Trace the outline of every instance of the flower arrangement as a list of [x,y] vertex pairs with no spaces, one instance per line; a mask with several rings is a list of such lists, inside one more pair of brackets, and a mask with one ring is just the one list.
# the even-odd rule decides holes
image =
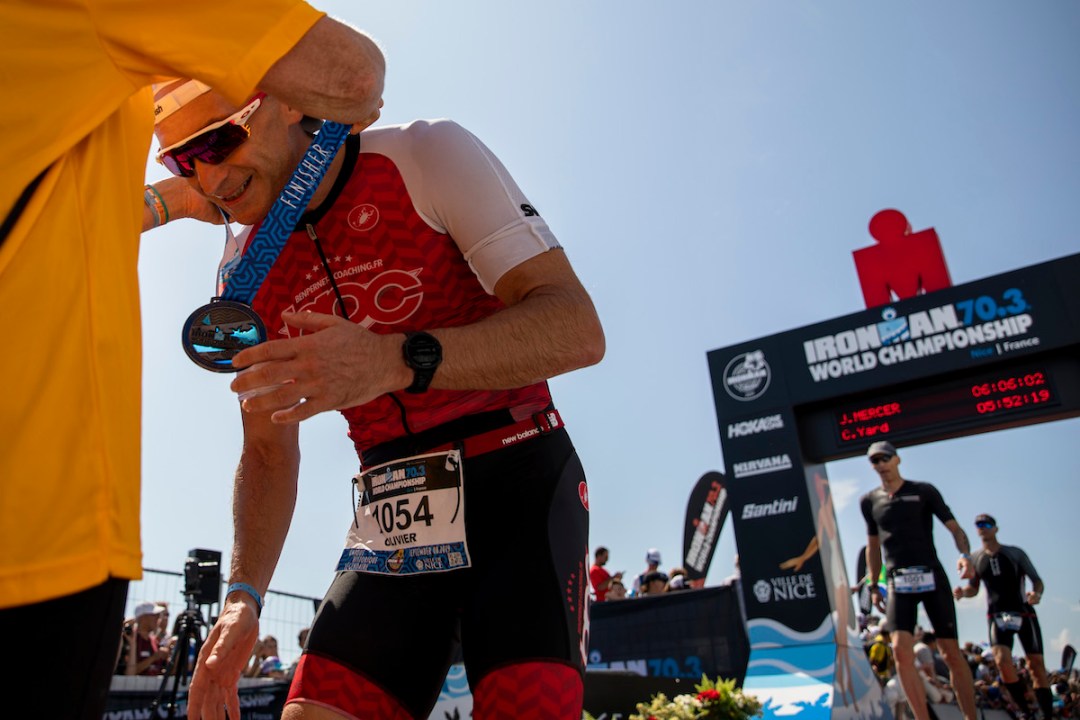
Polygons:
[[670,699],[661,692],[653,696],[650,703],[637,703],[637,714],[631,714],[630,720],[745,720],[761,714],[762,704],[756,697],[744,693],[741,688],[737,688],[734,679],[713,681],[703,674],[701,683],[695,685],[696,694],[682,694]]

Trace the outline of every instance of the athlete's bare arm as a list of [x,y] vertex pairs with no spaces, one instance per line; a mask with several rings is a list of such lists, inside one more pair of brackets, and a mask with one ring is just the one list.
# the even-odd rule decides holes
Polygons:
[[259,83],[259,88],[311,116],[360,126],[357,130],[366,127],[379,118],[385,71],[385,61],[382,53],[371,38],[341,22],[327,16],[317,21],[293,48],[274,64]]
[[878,587],[877,580],[880,575],[882,559],[881,560],[880,541],[878,535],[869,535],[867,539],[866,552],[866,563],[870,589],[873,594],[873,600],[874,604],[881,612],[885,612],[885,607],[883,599]]
[[[495,293],[509,307],[475,324],[454,328],[428,329],[443,345],[443,361],[430,386],[445,389],[500,389],[522,387],[600,361],[605,351],[603,331],[593,303],[573,271],[562,249],[555,249],[533,257],[507,272],[496,285]],[[276,391],[244,401],[244,409],[250,412],[273,412],[273,422],[296,423],[323,411],[358,406],[388,392],[400,391],[412,383],[412,372],[402,361],[403,334],[378,335],[343,318],[315,313],[282,315],[290,326],[306,331],[303,336],[257,345],[238,354],[232,362],[239,368],[265,363],[262,367],[237,377],[230,386],[237,392],[289,382]]]
[[969,540],[966,534],[959,524],[955,519],[950,519],[944,523],[953,536],[956,547],[960,553],[960,557],[957,562],[957,567],[961,578],[970,579],[973,575],[973,569],[971,565]]
[[[242,413],[244,420],[244,444],[234,483],[233,511],[235,536],[228,581],[248,583],[264,597],[287,534],[295,504],[299,464],[298,425],[273,425],[268,416]],[[238,682],[258,638],[259,624],[256,600],[244,591],[234,591],[223,599],[221,615],[209,633],[198,659],[189,692],[188,715],[193,720],[221,717],[220,709],[226,706],[230,717],[239,717]]]

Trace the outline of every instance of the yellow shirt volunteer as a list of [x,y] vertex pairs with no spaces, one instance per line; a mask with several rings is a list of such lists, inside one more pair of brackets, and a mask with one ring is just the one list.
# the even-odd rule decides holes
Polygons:
[[238,103],[246,99],[272,64],[292,47],[322,14],[299,0],[228,0],[152,3],[136,0],[3,0],[0,9],[0,218],[6,218],[20,193],[45,168],[46,174],[0,249],[0,324],[6,335],[0,367],[0,609],[72,594],[112,578],[141,578],[140,515],[140,467],[141,340],[137,264],[143,181],[153,126],[151,82],[171,77],[197,77]]

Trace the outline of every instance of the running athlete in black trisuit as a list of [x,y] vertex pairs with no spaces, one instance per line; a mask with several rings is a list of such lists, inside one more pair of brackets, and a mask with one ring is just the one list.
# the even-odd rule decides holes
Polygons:
[[867,527],[867,568],[869,578],[879,577],[883,552],[888,581],[888,599],[885,607],[877,584],[871,584],[875,605],[886,614],[886,628],[890,631],[896,666],[901,685],[917,720],[929,720],[931,714],[922,680],[915,665],[914,636],[918,605],[922,603],[937,637],[939,649],[949,667],[953,689],[966,720],[976,720],[973,676],[957,641],[956,616],[948,578],[937,556],[933,540],[933,517],[937,516],[951,532],[961,555],[962,572],[970,561],[968,539],[936,488],[931,484],[906,480],[899,473],[900,458],[891,442],[873,442],[868,451],[868,456],[883,485],[862,496],[860,504]]
[[[1014,701],[1025,715],[1030,713],[1025,691],[1025,683],[1020,679],[1012,659],[1013,637],[1019,636],[1031,670],[1035,694],[1045,719],[1052,718],[1052,695],[1043,657],[1043,643],[1039,623],[1033,606],[1041,601],[1044,585],[1027,554],[1020,547],[1003,545],[997,541],[997,522],[991,515],[981,514],[974,521],[983,546],[974,554],[971,565],[972,574],[967,585],[956,587],[953,592],[955,599],[977,595],[980,579],[987,589],[989,637],[993,654],[1002,678]],[[1030,578],[1033,589],[1025,592],[1025,578]]]

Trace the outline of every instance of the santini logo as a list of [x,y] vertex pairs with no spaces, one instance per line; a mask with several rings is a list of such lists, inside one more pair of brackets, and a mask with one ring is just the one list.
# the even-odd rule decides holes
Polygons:
[[795,496],[789,499],[776,499],[770,503],[764,503],[760,504],[750,503],[743,506],[743,510],[741,515],[741,519],[745,520],[771,516],[787,514],[793,512],[797,509],[798,497]]
[[753,476],[775,472],[782,470],[791,469],[793,465],[789,455],[784,454],[767,457],[734,464],[734,475],[736,478]]
[[729,424],[727,430],[727,436],[729,439],[748,436],[760,433],[784,428],[783,420],[780,414],[767,416],[745,421]]

